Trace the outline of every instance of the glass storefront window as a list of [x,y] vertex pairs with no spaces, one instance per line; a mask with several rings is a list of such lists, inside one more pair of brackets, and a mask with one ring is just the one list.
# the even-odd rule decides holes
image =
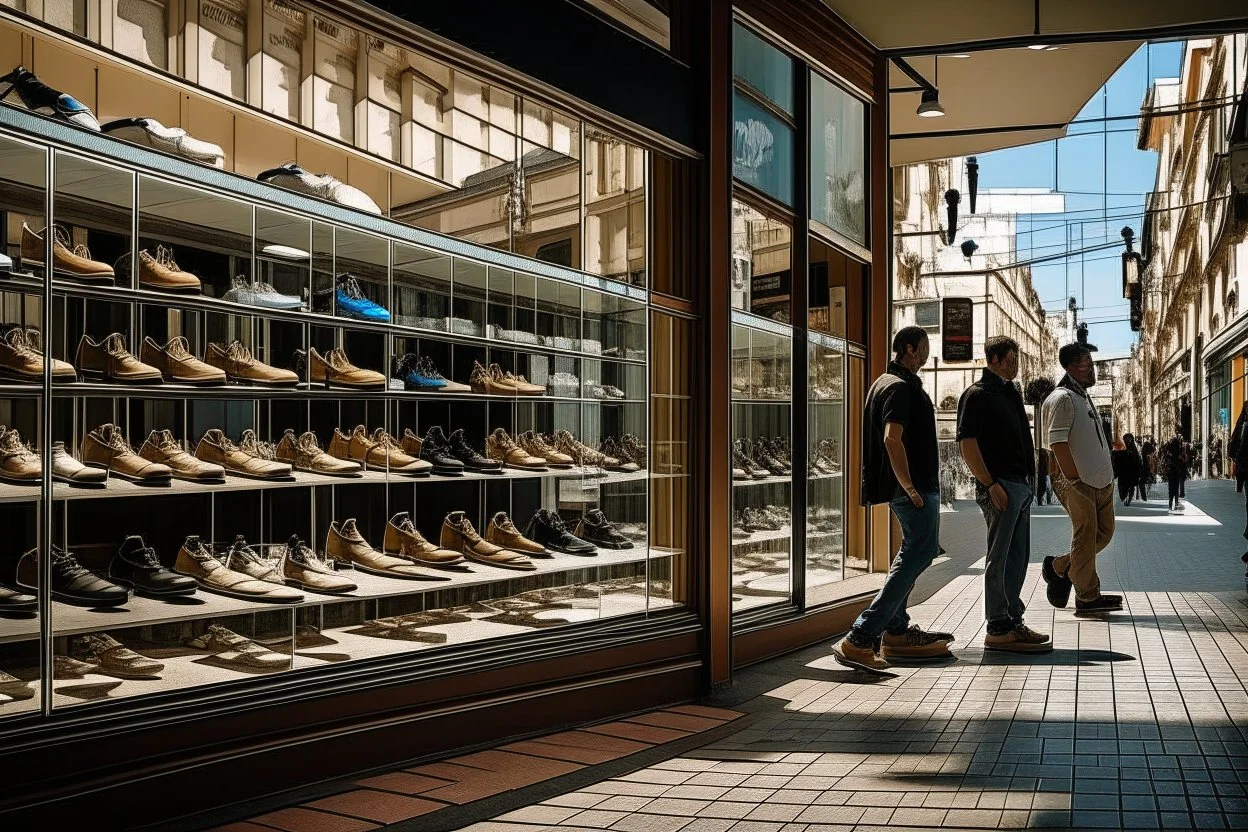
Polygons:
[[246,43],[247,3],[243,0],[200,0],[198,8],[198,82],[201,86],[239,100],[246,99]]
[[793,130],[788,124],[737,89],[734,93],[734,120],[733,175],[738,179],[772,196],[786,204],[791,204],[793,196]]
[[835,595],[828,586],[845,578],[843,445],[844,433],[844,342],[812,331],[808,336],[808,393],[807,416],[808,448],[806,526],[806,604],[810,606],[834,599]]
[[734,200],[733,205],[731,307],[787,324],[791,318],[791,250],[792,230],[789,224],[768,217],[750,205]]
[[811,73],[810,152],[811,219],[824,225],[860,245],[866,245],[866,205],[865,104],[816,73]]
[[748,29],[739,24],[734,24],[733,39],[733,69],[735,78],[749,87],[755,92],[770,101],[783,112],[791,116],[794,112],[793,69],[792,59]]
[[584,266],[586,271],[641,286],[646,285],[645,261],[646,255],[646,150],[595,128],[587,128],[584,170],[585,249]]

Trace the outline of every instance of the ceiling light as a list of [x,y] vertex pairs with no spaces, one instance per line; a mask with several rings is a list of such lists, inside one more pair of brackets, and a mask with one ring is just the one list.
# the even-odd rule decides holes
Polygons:
[[968,59],[972,56],[967,53],[958,53],[954,54],[949,54],[944,56],[948,58],[963,59]]
[[938,90],[933,89],[923,91],[921,102],[916,111],[916,114],[921,117],[941,117],[945,115],[945,111],[939,100],[939,95]]
[[274,244],[263,246],[261,253],[268,256],[285,259],[300,260],[305,260],[310,258],[310,254],[304,250],[289,246]]
[[1026,47],[1031,50],[1038,51],[1049,50],[1050,46],[1046,44],[1033,44]]

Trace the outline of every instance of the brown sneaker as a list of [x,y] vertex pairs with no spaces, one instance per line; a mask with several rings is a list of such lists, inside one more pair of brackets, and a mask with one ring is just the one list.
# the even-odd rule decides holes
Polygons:
[[296,534],[290,538],[284,549],[281,561],[281,568],[283,577],[287,583],[308,591],[331,594],[351,593],[357,589],[357,585],[344,577],[337,574],[333,568],[319,558],[298,539]]
[[23,442],[18,431],[0,426],[0,480],[21,484],[38,485],[42,479],[41,457]]
[[489,369],[475,361],[469,379],[469,386],[473,393],[492,395],[499,395],[512,396],[516,395],[514,384],[508,384],[503,379],[500,369],[497,378],[493,372],[497,365],[490,365]]
[[885,660],[900,659],[927,659],[951,656],[947,642],[934,633],[927,633],[915,625],[900,634],[885,633],[882,637],[882,655]]
[[608,437],[600,443],[598,450],[603,456],[605,460],[603,465],[606,469],[626,473],[636,472],[641,469],[638,464],[627,458],[627,454],[617,443],[613,437]]
[[272,387],[295,387],[299,381],[298,375],[292,371],[273,367],[258,361],[240,341],[234,340],[226,346],[215,342],[208,344],[205,355],[205,363],[224,371],[229,381],[249,385]]
[[523,375],[517,374],[513,374],[509,371],[502,371],[498,364],[491,364],[490,371],[492,375],[501,372],[502,378],[505,382],[510,384],[514,387],[516,395],[522,395],[541,396],[546,394],[546,388],[542,386],[529,383]]
[[220,429],[208,429],[196,446],[195,455],[200,460],[222,466],[229,474],[261,480],[289,481],[294,479],[290,465],[265,458],[261,453],[254,432],[249,429],[245,431],[239,445],[235,445]]
[[179,551],[174,566],[174,571],[194,578],[202,589],[229,597],[266,603],[296,603],[304,600],[301,594],[283,586],[256,579],[248,575],[233,571],[225,567],[204,545],[198,536],[188,536]]
[[854,644],[847,635],[832,648],[832,657],[837,663],[850,668],[878,675],[887,675],[890,667],[889,663],[873,648],[865,648]]
[[984,641],[985,649],[1008,652],[1031,653],[1050,652],[1053,647],[1049,636],[1032,630],[1022,623],[1013,629],[1003,634],[987,634]]
[[487,528],[486,541],[510,550],[528,555],[539,555],[546,556],[550,554],[545,547],[523,536],[506,512],[499,511],[492,518]]
[[80,458],[88,466],[108,469],[109,476],[128,480],[141,484],[170,485],[173,474],[172,468],[162,463],[148,460],[135,453],[118,427],[112,424],[105,424],[88,433],[83,439],[80,448]]
[[195,457],[186,451],[180,442],[175,439],[169,430],[151,432],[139,450],[139,455],[145,459],[168,466],[172,471],[172,476],[176,478],[199,483],[223,483],[225,479],[225,470],[221,465],[205,462]]
[[[42,382],[46,359],[39,347],[37,330],[24,328],[14,324],[0,325],[0,377],[38,384]],[[50,358],[52,383],[74,382],[78,374],[70,363]]]
[[[115,275],[112,267],[104,263],[92,260],[89,251],[84,245],[73,246],[71,237],[63,227],[54,225],[53,258],[53,272],[57,276],[85,283],[101,285],[113,285]],[[26,266],[41,267],[45,265],[45,241],[43,235],[47,231],[36,233],[23,222],[21,245],[22,262]]]
[[[107,471],[83,465],[68,452],[63,442],[57,441],[52,444],[52,480],[78,486],[105,487],[107,478]],[[1,434],[4,428],[0,428]]]
[[138,281],[141,288],[177,293],[197,294],[201,293],[201,280],[193,274],[182,270],[174,260],[172,249],[158,244],[155,257],[145,249],[139,252],[140,263]]
[[486,438],[486,455],[491,458],[503,462],[505,467],[521,470],[536,471],[547,471],[547,464],[545,459],[532,455],[516,444],[503,428],[497,428]]
[[354,519],[348,519],[340,525],[335,521],[331,522],[327,535],[325,551],[329,557],[353,564],[354,568],[369,573],[386,577],[432,581],[450,580],[449,576],[432,575],[416,567],[408,560],[390,556],[376,550],[360,535]]
[[280,569],[280,562],[261,557],[247,542],[243,535],[237,535],[234,542],[224,549],[224,564],[228,570],[240,573],[261,581],[280,585],[284,585],[285,581]]
[[143,362],[157,368],[166,382],[204,386],[226,384],[226,376],[225,371],[199,360],[189,351],[189,343],[184,336],[175,336],[163,347],[149,336],[144,338],[141,350],[141,355]]
[[463,511],[456,511],[446,516],[442,528],[440,541],[442,546],[453,551],[461,552],[470,559],[482,563],[503,568],[524,571],[532,571],[537,568],[527,556],[493,544],[480,537]]
[[552,468],[565,469],[574,467],[574,459],[569,455],[558,451],[539,434],[531,430],[524,432],[517,436],[517,441],[521,448],[531,456],[542,459]]
[[323,356],[310,346],[307,352],[306,362],[309,382],[316,384],[323,384],[327,390],[335,387],[360,390],[385,390],[387,380],[383,374],[370,370],[359,368],[350,363],[344,351],[338,348],[329,350]]
[[96,667],[92,672],[124,679],[133,679],[156,678],[164,668],[163,664],[130,650],[106,633],[96,633],[73,638],[71,642],[71,650],[78,659]]
[[554,436],[556,447],[562,452],[572,457],[578,465],[586,465],[604,468],[618,468],[620,462],[617,458],[610,457],[580,442],[567,429],[559,429]]
[[312,431],[305,432],[297,437],[292,429],[288,429],[275,447],[275,459],[291,465],[295,470],[330,476],[358,478],[362,476],[362,467],[359,463],[339,459],[327,453],[320,448],[316,435]]
[[441,548],[431,543],[421,535],[412,522],[407,512],[401,512],[394,515],[388,522],[383,539],[383,553],[400,556],[418,564],[432,566],[448,566],[462,563],[465,559],[460,552]]
[[397,440],[382,428],[376,428],[370,438],[374,443],[375,454],[384,453],[386,460],[382,467],[394,473],[412,476],[429,476],[433,470],[433,466],[430,462],[408,454]]
[[124,336],[120,333],[112,333],[97,343],[84,333],[78,345],[75,363],[84,378],[127,384],[159,384],[162,380],[161,371],[140,361],[128,352]]

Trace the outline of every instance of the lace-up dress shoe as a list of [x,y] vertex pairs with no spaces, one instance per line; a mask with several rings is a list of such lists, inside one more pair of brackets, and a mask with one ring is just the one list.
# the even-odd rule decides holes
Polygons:
[[285,585],[285,580],[281,573],[280,561],[262,557],[256,550],[249,545],[243,535],[237,535],[234,541],[225,548],[223,560],[219,558],[230,571],[237,572],[259,580],[274,584]]
[[576,528],[575,536],[597,547],[617,550],[634,549],[633,543],[627,538],[609,521],[601,510],[593,509],[583,514]]
[[832,657],[837,663],[849,668],[877,675],[889,675],[889,663],[874,646],[864,646],[856,642],[856,638],[852,633],[844,638],[832,648]]
[[354,519],[348,519],[340,525],[336,522],[331,522],[327,535],[325,550],[327,555],[338,561],[348,562],[361,571],[386,577],[416,580],[450,580],[449,576],[434,576],[420,569],[409,560],[388,555],[374,549],[361,535]]
[[383,212],[372,199],[362,191],[327,174],[316,175],[308,172],[295,163],[291,162],[262,172],[256,177],[259,181],[366,212],[379,215]]
[[337,316],[370,322],[385,323],[390,322],[390,313],[383,307],[373,301],[365,295],[356,278],[348,273],[338,276],[335,287],[335,308]]
[[164,669],[164,665],[129,649],[112,637],[104,633],[97,633],[76,637],[71,640],[71,651],[80,660],[95,667],[92,672],[124,679],[144,679],[157,678]]
[[292,536],[286,545],[281,562],[282,575],[287,583],[307,591],[330,594],[341,594],[353,592],[357,589],[357,585],[344,577],[337,574],[332,567],[319,558],[299,540],[297,536]]
[[[53,226],[53,273],[57,277],[93,285],[112,286],[116,275],[112,266],[92,259],[90,252],[85,245],[74,246],[69,233],[59,226]],[[45,231],[37,233],[23,223],[21,246],[23,266],[39,268],[45,265]]]
[[469,444],[462,429],[456,429],[448,438],[448,445],[452,456],[459,460],[467,471],[484,474],[503,474],[503,465],[501,461],[485,457]]
[[161,598],[190,595],[196,592],[197,584],[193,578],[175,573],[162,565],[154,550],[146,545],[140,535],[126,537],[109,567],[109,576],[118,583],[132,587],[137,594],[148,597]]
[[2,324],[0,328],[0,377],[41,385],[46,362],[50,360],[52,383],[74,382],[77,378],[77,374],[73,366],[57,359],[47,359],[39,347],[37,330],[29,330],[14,324]]
[[541,458],[550,468],[561,469],[571,469],[576,461],[570,455],[560,452],[553,446],[540,434],[530,430],[522,433],[516,437],[516,441],[523,450],[532,457]]
[[1075,611],[1075,616],[1092,615],[1099,615],[1110,612],[1122,610],[1122,596],[1117,595],[1102,594],[1092,601],[1081,601],[1076,598]]
[[943,658],[949,656],[948,642],[937,633],[924,631],[916,625],[901,633],[884,633],[881,640],[882,644],[881,651],[884,658],[888,660],[903,659],[924,659]]
[[504,467],[518,470],[531,471],[548,471],[546,460],[530,453],[517,444],[503,428],[496,428],[486,440],[486,450],[489,457],[501,462]]
[[275,652],[255,642],[218,625],[211,625],[205,633],[188,641],[187,645],[196,649],[209,651],[211,656],[203,661],[236,670],[268,672],[289,669],[291,662],[290,655]]
[[356,478],[363,476],[361,463],[336,458],[321,449],[315,434],[311,431],[305,432],[296,438],[295,432],[289,428],[275,447],[275,458],[292,466],[294,470],[329,476]]
[[161,370],[142,362],[127,351],[124,336],[119,333],[113,333],[98,342],[83,334],[77,349],[75,364],[84,378],[123,384],[159,384],[162,380]]
[[253,430],[247,429],[240,440],[240,445],[236,445],[224,435],[223,431],[214,428],[207,431],[196,446],[195,456],[202,461],[221,466],[229,474],[260,480],[291,481],[293,477],[291,465],[265,458],[258,453],[258,444]]
[[383,553],[403,557],[417,564],[438,567],[456,565],[465,561],[462,552],[436,546],[423,537],[416,528],[407,512],[396,513],[388,522],[383,539]]
[[315,348],[308,348],[306,356],[309,383],[320,384],[327,389],[339,388],[351,390],[384,390],[386,386],[385,376],[377,372],[357,367],[350,362],[342,349],[331,349],[322,356]]
[[558,512],[540,508],[530,521],[525,531],[525,536],[548,549],[565,554],[580,556],[592,556],[598,554],[595,545],[577,537],[568,530]]
[[40,456],[24,443],[18,431],[0,425],[0,480],[25,485],[38,485],[43,477]]
[[290,370],[272,367],[255,359],[247,348],[239,341],[235,340],[226,345],[214,342],[208,345],[205,355],[205,363],[223,371],[228,381],[248,385],[268,387],[296,387],[299,381],[298,375]]
[[5,586],[0,585],[0,613],[9,612],[33,612],[37,610],[38,600],[36,596],[27,594]]
[[100,128],[105,134],[152,149],[165,152],[188,160],[223,169],[225,155],[221,147],[210,142],[192,137],[184,129],[165,126],[155,119],[146,117],[132,117],[108,122]]
[[[138,281],[141,288],[179,294],[200,294],[202,290],[200,279],[193,274],[180,269],[173,257],[172,250],[160,244],[154,255],[145,249],[139,252],[139,270]],[[128,260],[128,254],[121,259]],[[128,271],[128,265],[122,271]]]
[[134,452],[119,427],[111,424],[105,424],[90,432],[83,438],[80,448],[80,457],[87,466],[107,469],[110,477],[125,479],[143,485],[164,486],[169,485],[173,476],[173,471],[168,465],[146,459]]
[[222,466],[200,460],[186,451],[180,442],[175,439],[169,430],[151,432],[139,450],[139,456],[147,460],[167,466],[172,472],[172,477],[192,482],[219,484],[225,482],[225,470]]
[[544,546],[523,536],[506,512],[499,511],[490,519],[485,536],[487,541],[510,550],[533,556],[549,556],[549,553]]
[[189,536],[178,552],[175,568],[176,572],[193,577],[204,590],[229,597],[263,603],[297,603],[303,600],[303,595],[288,588],[254,578],[248,575],[230,570],[206,548],[198,536]]
[[52,480],[59,482],[63,482],[76,487],[102,488],[106,486],[107,471],[84,465],[68,452],[63,442],[57,441],[52,444]]
[[383,428],[376,428],[370,438],[373,443],[372,455],[383,460],[383,467],[391,472],[409,476],[425,477],[433,471],[433,464],[407,453],[399,442]]
[[157,368],[166,382],[203,386],[221,385],[226,383],[226,375],[224,371],[199,360],[191,353],[187,339],[182,336],[173,337],[164,347],[149,336],[143,340],[141,355],[143,362]]
[[488,542],[479,535],[464,512],[458,511],[447,515],[442,526],[441,545],[446,549],[459,552],[473,561],[498,567],[520,571],[533,571],[537,566],[525,555]]
[[75,125],[88,130],[100,131],[100,124],[90,109],[70,95],[56,90],[40,81],[35,74],[19,65],[0,79],[0,101],[10,104],[19,104],[29,111]]
[[464,463],[453,454],[449,441],[440,426],[433,426],[427,432],[420,446],[420,458],[430,464],[434,473],[446,476],[461,476],[465,467]]
[[[77,606],[88,607],[109,607],[124,604],[131,598],[129,590],[99,576],[81,566],[73,555],[53,545],[51,551],[51,595],[54,600]],[[37,594],[38,584],[38,549],[32,549],[24,554],[18,564],[16,575],[16,588]]]

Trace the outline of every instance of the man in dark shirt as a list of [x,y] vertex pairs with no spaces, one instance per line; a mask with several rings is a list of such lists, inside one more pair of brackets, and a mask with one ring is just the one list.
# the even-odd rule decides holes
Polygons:
[[948,656],[952,634],[927,632],[911,624],[906,608],[908,597],[918,576],[929,566],[939,550],[939,481],[934,408],[917,375],[929,356],[928,336],[922,328],[911,326],[898,331],[893,341],[894,359],[869,390],[864,410],[862,492],[864,505],[888,502],[902,529],[903,541],[881,590],[855,622],[848,635],[833,648],[833,658],[846,667],[881,672],[889,667],[888,659],[924,659]]
[[1014,380],[1018,372],[1019,346],[1013,339],[997,335],[985,341],[985,355],[988,365],[981,378],[964,392],[958,406],[958,438],[963,458],[977,481],[977,500],[987,524],[987,551],[985,571],[985,612],[988,630],[984,648],[1017,652],[1044,652],[1053,649],[1049,636],[1033,631],[1023,623],[1024,604],[1020,597],[1030,557],[1030,511],[1035,473],[1035,454],[1028,417]]

